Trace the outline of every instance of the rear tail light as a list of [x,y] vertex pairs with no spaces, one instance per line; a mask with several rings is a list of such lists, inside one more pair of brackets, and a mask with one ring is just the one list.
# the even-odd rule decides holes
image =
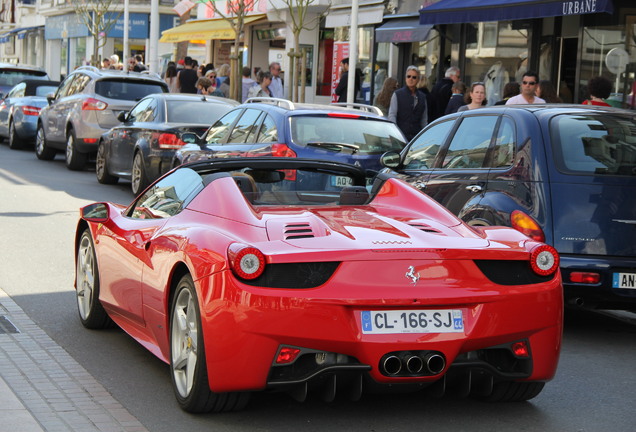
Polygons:
[[108,104],[104,102],[94,98],[88,98],[83,102],[82,106],[82,110],[104,110],[107,108]]
[[157,141],[159,149],[179,149],[187,144],[176,135],[171,133],[163,133],[158,136]]
[[[272,145],[272,156],[277,157],[297,157],[297,154],[285,144],[277,143]],[[285,174],[285,180],[294,181],[296,180],[296,170],[282,170]]]
[[20,108],[24,115],[37,116],[39,115],[41,108],[32,106],[21,106]]
[[533,271],[540,276],[547,276],[555,273],[559,266],[559,257],[556,249],[548,245],[544,244],[536,247],[531,251],[530,263]]
[[600,274],[593,272],[571,272],[569,276],[570,282],[574,283],[589,284],[598,284],[600,281]]
[[525,341],[520,341],[516,342],[511,345],[511,349],[514,355],[519,358],[526,358],[530,357],[530,353],[529,348],[527,341],[523,340]]
[[518,210],[514,210],[511,214],[511,224],[513,228],[521,232],[532,239],[539,242],[545,242],[545,236],[543,231],[535,220],[526,214]]
[[235,275],[242,279],[250,280],[258,278],[264,271],[266,264],[266,260],[264,254],[256,248],[242,244],[234,243],[228,247],[228,255],[230,266]]
[[280,349],[276,357],[275,364],[288,364],[293,362],[300,353],[301,351],[299,348],[284,346],[280,348]]

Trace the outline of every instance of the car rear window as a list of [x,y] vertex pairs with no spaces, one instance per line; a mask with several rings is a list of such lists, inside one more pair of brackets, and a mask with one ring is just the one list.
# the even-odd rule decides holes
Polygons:
[[609,113],[601,114],[581,114],[563,115],[555,117],[550,124],[551,135],[557,167],[562,172],[577,174],[612,175],[628,175],[632,176],[636,174],[636,122],[634,116]]
[[167,86],[157,82],[115,79],[106,79],[95,82],[95,93],[106,98],[131,101],[137,101],[150,94],[167,92]]
[[221,104],[202,101],[168,101],[167,106],[168,110],[167,121],[172,123],[206,124],[211,125],[219,119],[223,115],[229,111],[232,107],[228,105]]
[[0,85],[7,86],[13,86],[17,84],[26,79],[39,79],[48,80],[47,72],[41,71],[15,70],[11,69],[0,69]]
[[349,147],[343,146],[339,148],[338,144],[354,145],[360,148],[356,151],[363,154],[381,154],[388,151],[401,151],[406,144],[401,133],[395,124],[389,122],[366,119],[355,118],[320,116],[292,116],[291,121],[292,141],[296,144],[302,146],[318,146],[327,150],[331,144],[334,151],[351,151]]

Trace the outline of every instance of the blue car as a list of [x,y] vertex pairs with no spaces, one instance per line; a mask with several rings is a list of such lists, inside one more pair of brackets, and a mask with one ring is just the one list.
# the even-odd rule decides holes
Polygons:
[[580,105],[518,105],[475,109],[443,117],[426,127],[400,154],[393,152],[383,155],[382,162],[404,180],[429,195],[471,226],[507,225],[513,227],[534,239],[554,246],[560,254],[565,297],[569,304],[593,308],[636,310],[636,114],[632,111]]
[[[268,156],[305,158],[326,160],[357,165],[365,169],[377,170],[381,167],[379,161],[381,155],[388,151],[400,151],[406,145],[406,140],[397,126],[382,116],[380,111],[373,106],[353,104],[334,105],[298,104],[283,99],[267,98],[252,98],[223,116],[194,144],[188,144],[176,153],[174,165],[213,158],[238,157],[259,157]],[[344,183],[332,186],[341,187],[348,185]]]
[[22,81],[11,89],[6,96],[0,103],[0,138],[8,140],[10,149],[17,149],[22,148],[25,144],[34,142],[36,134],[38,118],[41,108],[48,105],[47,99],[47,95],[54,94],[59,85],[59,81],[39,80],[30,80]]

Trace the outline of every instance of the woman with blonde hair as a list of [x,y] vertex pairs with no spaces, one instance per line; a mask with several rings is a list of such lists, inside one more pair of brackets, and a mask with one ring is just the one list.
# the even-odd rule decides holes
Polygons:
[[381,89],[375,97],[373,105],[377,107],[382,111],[384,116],[387,117],[392,95],[398,87],[399,88],[397,79],[388,76],[385,80]]
[[222,64],[217,70],[217,87],[221,88],[220,87],[223,82],[229,78],[230,73],[231,69],[229,64]]

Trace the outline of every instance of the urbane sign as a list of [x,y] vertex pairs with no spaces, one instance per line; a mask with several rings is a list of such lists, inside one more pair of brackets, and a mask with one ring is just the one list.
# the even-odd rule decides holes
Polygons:
[[601,12],[597,8],[597,0],[581,0],[577,1],[564,1],[562,4],[562,15],[573,15],[586,14],[590,13]]

